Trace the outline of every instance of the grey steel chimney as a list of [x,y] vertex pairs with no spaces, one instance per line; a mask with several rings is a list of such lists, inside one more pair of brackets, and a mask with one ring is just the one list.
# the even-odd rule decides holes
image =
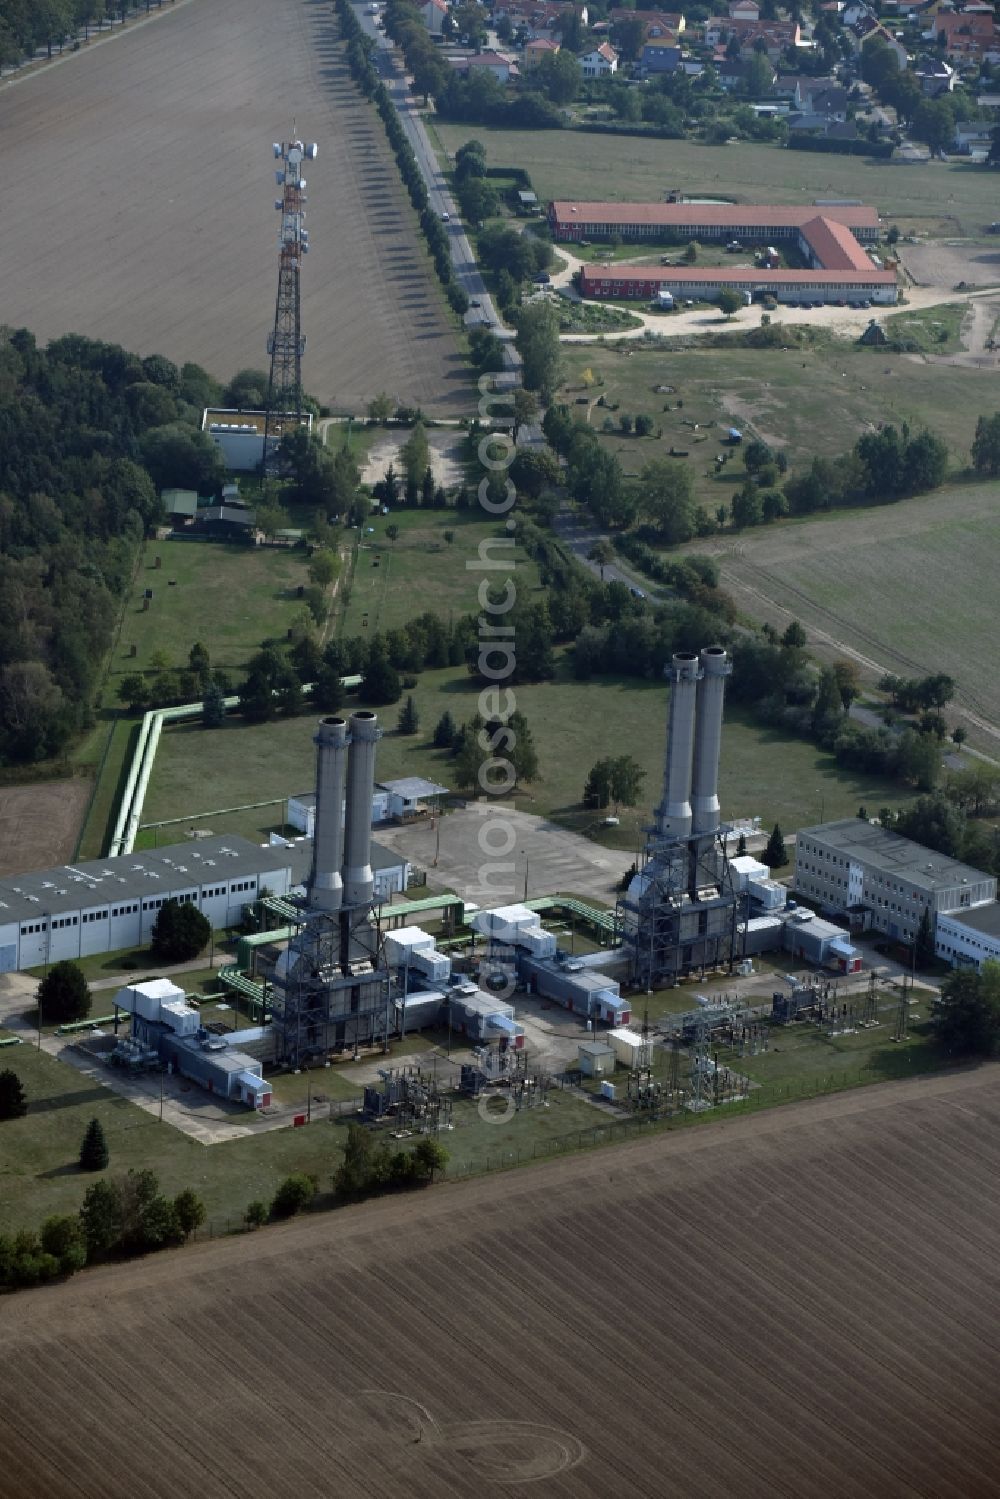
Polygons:
[[374,880],[370,861],[372,810],[374,786],[376,745],[382,734],[376,714],[369,711],[360,711],[351,715],[347,780],[347,801],[345,822],[343,880],[345,907],[369,906],[373,898]]
[[697,655],[690,652],[679,652],[674,654],[665,674],[671,684],[663,792],[661,801],[654,814],[657,833],[684,839],[690,834],[692,823],[691,787],[696,719],[697,685],[701,674]]
[[692,831],[697,834],[714,833],[720,826],[720,804],[718,794],[718,779],[721,744],[725,680],[733,669],[725,648],[718,646],[703,648],[700,655],[701,677],[697,690],[697,705],[692,792]]
[[339,910],[343,901],[344,821],[343,808],[348,759],[347,720],[334,715],[321,720],[314,741],[317,747],[317,762],[313,857],[308,889],[310,904],[330,912]]

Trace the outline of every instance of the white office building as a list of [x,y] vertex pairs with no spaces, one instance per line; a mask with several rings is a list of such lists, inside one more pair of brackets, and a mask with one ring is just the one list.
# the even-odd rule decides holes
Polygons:
[[874,929],[887,935],[891,940],[910,943],[914,940],[924,909],[929,909],[932,923],[941,919],[941,913],[968,913],[996,901],[996,878],[863,819],[852,818],[801,830],[796,836],[794,890],[830,912],[848,916],[852,929]]

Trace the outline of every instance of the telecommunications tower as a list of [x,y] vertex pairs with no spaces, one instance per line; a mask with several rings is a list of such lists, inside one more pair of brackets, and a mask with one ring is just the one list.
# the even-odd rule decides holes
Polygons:
[[302,386],[301,363],[306,341],[301,332],[300,272],[302,257],[309,249],[308,231],[304,228],[306,179],[302,176],[303,161],[316,158],[319,149],[315,143],[305,145],[296,138],[293,124],[293,141],[273,144],[274,157],[281,163],[274,175],[283,195],[275,201],[275,208],[282,215],[279,239],[279,276],[274,325],[267,347],[271,357],[266,416],[264,453],[268,452],[268,438],[280,434],[278,418],[287,414],[302,417]]

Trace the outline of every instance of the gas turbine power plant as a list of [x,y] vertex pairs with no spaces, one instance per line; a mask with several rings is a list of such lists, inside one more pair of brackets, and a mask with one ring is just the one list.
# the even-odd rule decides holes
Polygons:
[[696,653],[676,652],[666,674],[671,684],[663,793],[647,837],[641,864],[618,906],[620,929],[629,954],[630,977],[637,986],[648,990],[675,983],[684,973],[732,964],[735,948],[738,899],[721,819],[718,785],[725,682],[733,667],[724,648],[712,645]]
[[304,1060],[336,1048],[385,1044],[391,1028],[389,972],[384,963],[377,923],[373,918],[374,877],[371,865],[371,808],[374,795],[376,747],[382,733],[375,713],[358,711],[348,721],[338,716],[322,719],[317,735],[317,798],[312,866],[307,887],[307,909],[303,926],[279,958],[273,977],[272,1019],[278,1058],[298,1067]]

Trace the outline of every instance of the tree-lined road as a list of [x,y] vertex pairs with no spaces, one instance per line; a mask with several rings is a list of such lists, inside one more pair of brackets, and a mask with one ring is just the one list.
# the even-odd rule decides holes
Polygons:
[[515,375],[520,372],[521,358],[510,342],[512,335],[504,326],[479,271],[470,241],[461,222],[457,206],[449,190],[410,89],[402,63],[392,42],[376,24],[377,19],[364,4],[355,4],[355,11],[365,33],[375,44],[374,64],[396,108],[427,187],[429,207],[441,218],[447,213],[450,251],[456,279],[471,300],[467,323],[487,323],[497,337],[505,340],[504,354],[506,370]]

